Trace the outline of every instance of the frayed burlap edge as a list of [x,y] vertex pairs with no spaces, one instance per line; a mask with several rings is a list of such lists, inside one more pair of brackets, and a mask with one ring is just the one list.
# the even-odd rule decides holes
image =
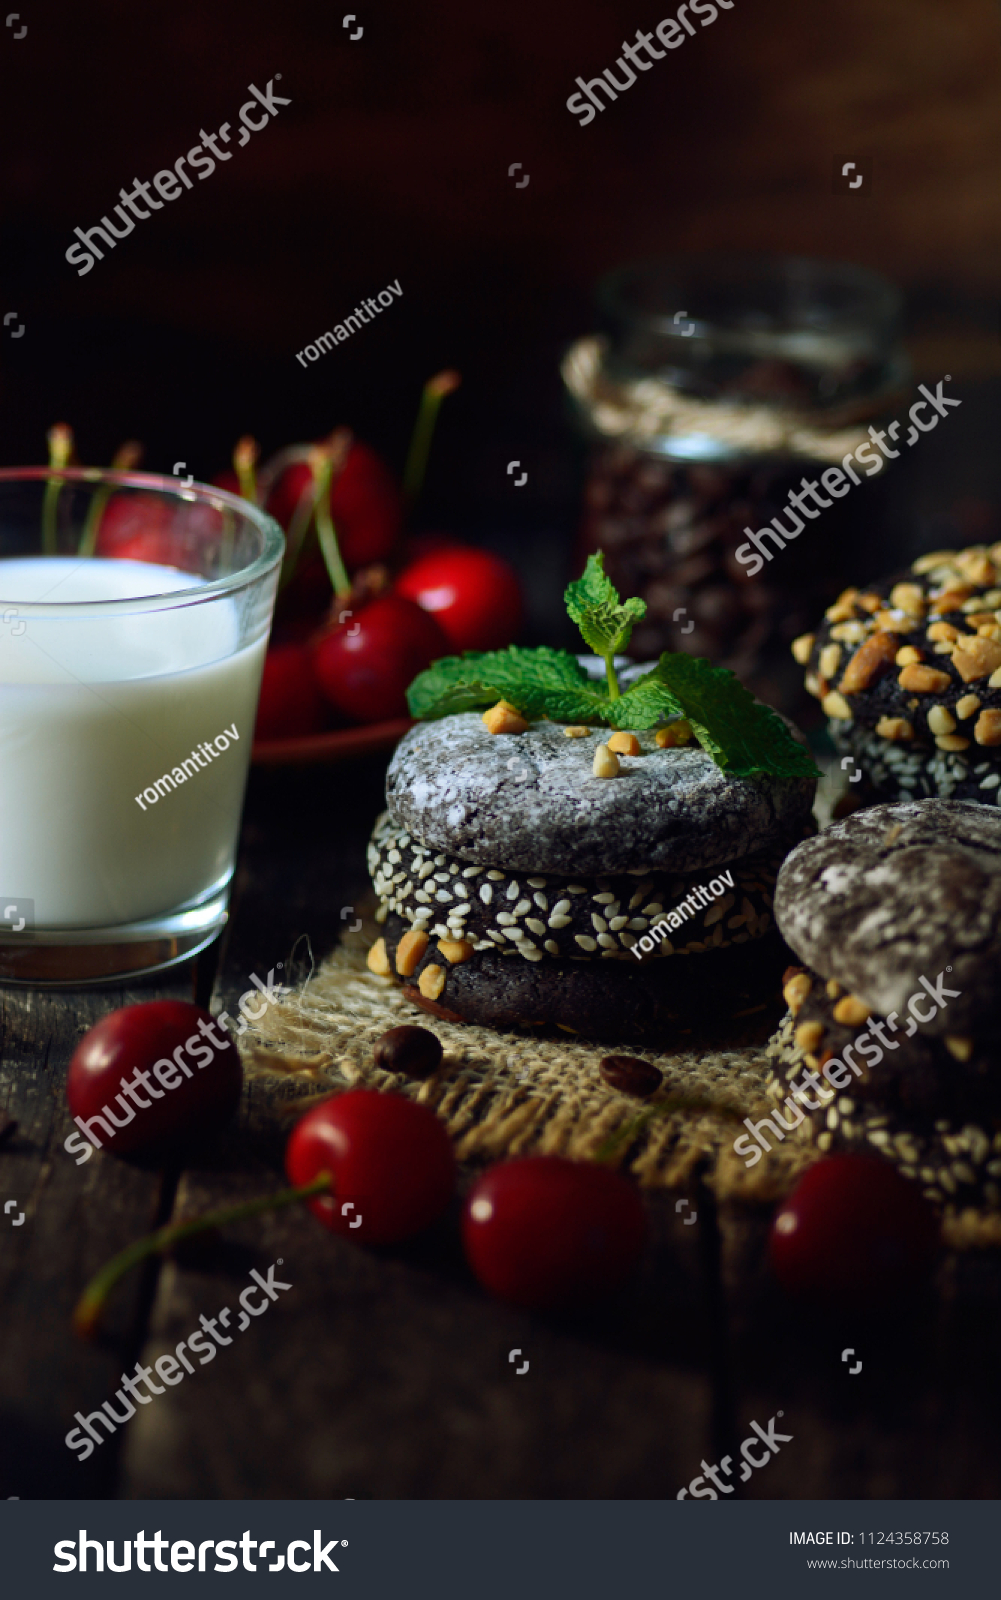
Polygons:
[[[624,1045],[618,1051],[652,1061],[664,1074],[664,1088],[650,1101],[640,1101],[610,1089],[597,1072],[601,1058],[617,1049],[557,1035],[544,1037],[436,1020],[405,1001],[399,984],[368,972],[365,955],[380,929],[368,916],[307,981],[267,1011],[264,1018],[239,1041],[248,1078],[267,1095],[269,1080],[290,1078],[312,1082],[323,1098],[340,1088],[357,1085],[403,1092],[433,1108],[446,1124],[460,1160],[478,1166],[517,1154],[550,1153],[585,1159],[603,1152],[645,1186],[686,1189],[700,1170],[718,1196],[764,1205],[783,1195],[819,1154],[806,1140],[791,1138],[749,1170],[732,1149],[746,1115],[765,1115],[770,1105],[763,1091],[769,1065],[763,1047],[654,1052]],[[445,1051],[442,1066],[422,1083],[377,1069],[371,1056],[374,1043],[385,1030],[409,1021],[434,1031]],[[657,1112],[669,1096],[697,1103]],[[311,1101],[295,1100],[296,1110]]]

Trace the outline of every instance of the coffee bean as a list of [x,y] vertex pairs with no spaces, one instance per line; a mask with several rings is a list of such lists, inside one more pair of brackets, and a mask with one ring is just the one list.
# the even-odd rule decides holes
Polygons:
[[400,1025],[382,1034],[376,1042],[373,1049],[375,1064],[384,1070],[400,1073],[417,1078],[427,1078],[441,1063],[443,1052],[441,1044],[435,1035],[428,1030],[414,1025]]
[[639,1059],[623,1055],[612,1055],[602,1059],[599,1066],[600,1074],[609,1085],[620,1092],[644,1098],[652,1094],[662,1084],[662,1074],[655,1066]]

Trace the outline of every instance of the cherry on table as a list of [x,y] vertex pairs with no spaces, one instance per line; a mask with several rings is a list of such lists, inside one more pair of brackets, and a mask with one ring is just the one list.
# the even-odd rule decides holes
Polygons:
[[231,1118],[239,1102],[243,1076],[239,1053],[230,1035],[206,1010],[186,1001],[153,1001],[116,1009],[84,1034],[71,1058],[65,1089],[71,1114],[87,1122],[100,1115],[109,1133],[98,1123],[94,1130],[101,1147],[116,1155],[169,1147],[184,1138],[216,1132]]
[[939,1232],[935,1214],[915,1183],[903,1177],[887,1160],[862,1154],[842,1153],[825,1158],[808,1169],[775,1214],[770,1237],[770,1259],[775,1275],[786,1290],[797,1297],[823,1303],[885,1299],[917,1284],[932,1266]]
[[638,1191],[627,1179],[601,1164],[552,1156],[533,1156],[506,1161],[489,1169],[472,1187],[464,1209],[463,1240],[467,1258],[480,1283],[499,1298],[528,1308],[551,1309],[593,1299],[619,1288],[635,1266],[646,1237],[646,1215]]
[[429,1108],[399,1095],[358,1089],[345,1092],[308,1112],[293,1131],[286,1148],[286,1173],[296,1187],[304,1186],[325,1171],[331,1174],[334,1194],[318,1196],[308,1202],[311,1211],[329,1230],[362,1243],[389,1244],[408,1238],[436,1220],[451,1200],[456,1184],[456,1165],[451,1143],[443,1124]]

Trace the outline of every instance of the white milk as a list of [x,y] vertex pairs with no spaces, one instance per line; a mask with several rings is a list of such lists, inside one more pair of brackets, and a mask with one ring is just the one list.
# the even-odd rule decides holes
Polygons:
[[[96,927],[126,923],[170,912],[222,885],[231,872],[267,638],[233,653],[238,634],[236,602],[229,598],[137,615],[42,618],[10,614],[19,601],[64,603],[125,598],[201,588],[202,579],[154,564],[100,559],[38,558],[0,560],[0,897],[34,899],[34,924],[38,929]],[[235,722],[239,739],[203,767],[144,811],[134,798]]]

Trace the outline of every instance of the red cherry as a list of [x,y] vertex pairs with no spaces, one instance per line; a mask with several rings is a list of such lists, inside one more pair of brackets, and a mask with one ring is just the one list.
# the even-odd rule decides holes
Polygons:
[[323,730],[328,720],[327,707],[314,676],[309,648],[304,643],[288,642],[270,646],[266,654],[254,735],[255,740],[263,741],[306,736]]
[[[84,1035],[73,1054],[68,1071],[66,1090],[70,1113],[86,1122],[98,1115],[105,1122],[93,1124],[96,1141],[116,1155],[164,1145],[180,1136],[218,1131],[235,1112],[240,1097],[242,1073],[238,1049],[226,1030],[205,1010],[185,1001],[153,1001],[113,1010]],[[123,1078],[132,1092],[123,1090]]]
[[286,1151],[286,1173],[296,1187],[306,1184],[325,1170],[331,1174],[335,1193],[308,1201],[310,1210],[330,1230],[363,1243],[386,1244],[405,1239],[432,1223],[446,1208],[455,1190],[456,1164],[448,1134],[436,1115],[427,1107],[399,1095],[361,1089],[347,1091],[308,1112],[292,1132]]
[[434,615],[448,638],[453,651],[499,649],[511,643],[522,622],[522,602],[520,586],[513,568],[504,560],[486,551],[458,546],[422,555],[402,572],[395,586],[397,592],[410,598]]
[[[349,571],[380,560],[389,555],[395,543],[402,520],[402,504],[399,491],[387,467],[370,448],[355,440],[331,487],[331,512],[342,557]],[[287,531],[302,495],[311,489],[313,480],[308,462],[294,462],[285,469],[269,495],[266,508]]]
[[480,1283],[497,1297],[528,1308],[553,1308],[600,1296],[618,1288],[631,1272],[642,1250],[646,1233],[645,1209],[636,1188],[623,1177],[601,1164],[543,1156],[514,1159],[493,1167],[473,1185],[464,1208],[463,1239],[467,1258]]
[[405,689],[433,660],[449,654],[449,643],[433,618],[414,602],[392,592],[375,600],[322,635],[314,646],[313,665],[319,684],[330,703],[347,716],[363,723],[408,716]]
[[931,1267],[938,1239],[936,1215],[915,1184],[901,1176],[889,1162],[869,1155],[837,1154],[809,1168],[775,1214],[770,1237],[771,1265],[783,1288],[797,1296],[820,1302],[888,1298],[918,1281]]
[[130,494],[115,494],[102,512],[95,549],[99,557],[155,563],[190,572],[201,572],[204,566],[205,540],[218,532],[222,525],[220,514],[212,507],[199,501],[179,502],[167,496],[140,492]]

